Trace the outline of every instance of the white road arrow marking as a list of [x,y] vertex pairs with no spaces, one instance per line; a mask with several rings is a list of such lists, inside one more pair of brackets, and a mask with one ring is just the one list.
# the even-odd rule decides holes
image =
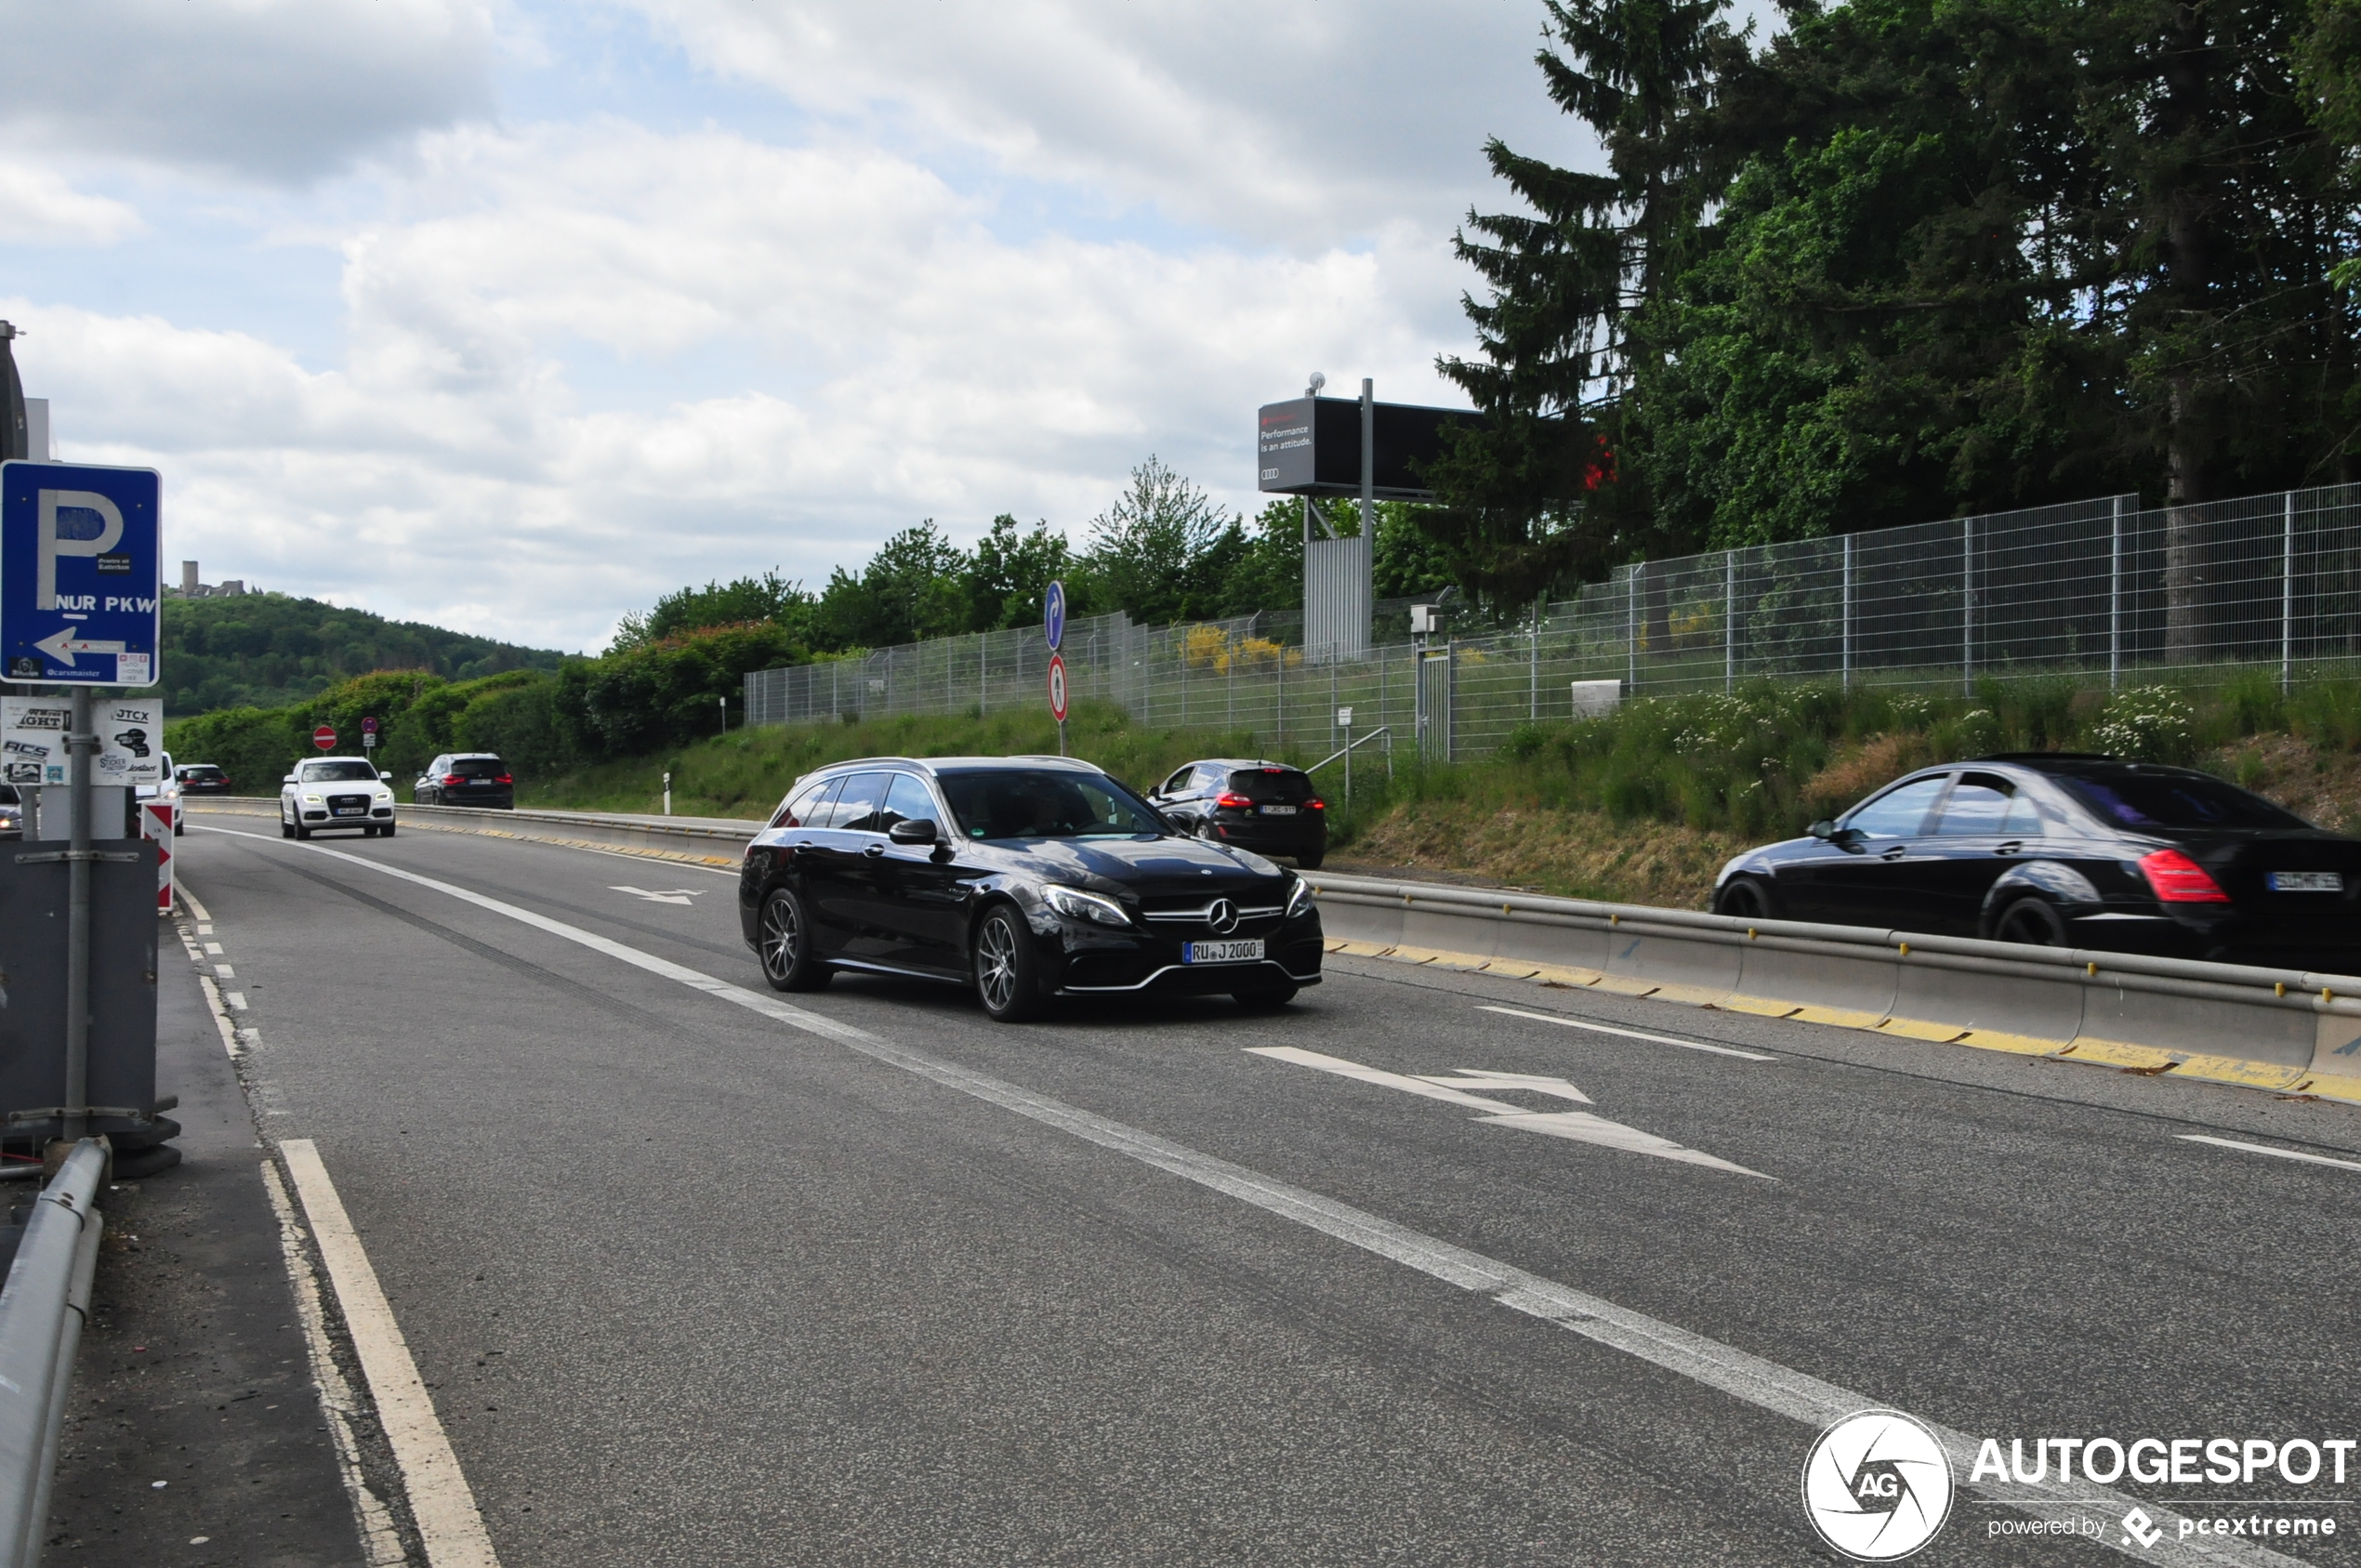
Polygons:
[[77,652],[120,654],[127,651],[126,643],[120,640],[90,640],[74,638],[73,628],[67,627],[33,643],[34,648],[49,654],[55,661],[73,668],[75,665],[75,656]]
[[610,890],[621,891],[643,900],[679,905],[690,905],[693,896],[704,889],[649,890],[627,885],[611,885]]
[[1479,1121],[1735,1173],[1763,1179],[1775,1179],[1654,1135],[1584,1112],[1530,1112],[1502,1101],[1471,1094],[1454,1085],[1506,1089],[1523,1089],[1587,1104],[1589,1098],[1563,1078],[1460,1069],[1452,1076],[1399,1074],[1296,1047],[1247,1048],[1248,1052],[1486,1113]]

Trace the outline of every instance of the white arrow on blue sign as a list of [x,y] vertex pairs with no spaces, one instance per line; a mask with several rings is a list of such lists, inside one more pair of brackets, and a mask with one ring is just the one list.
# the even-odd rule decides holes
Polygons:
[[1061,581],[1053,580],[1048,584],[1045,595],[1045,610],[1044,627],[1048,645],[1053,652],[1061,648],[1067,617],[1067,603],[1066,593]]
[[0,465],[0,666],[9,679],[144,688],[156,683],[161,598],[160,478],[154,469],[12,461]]

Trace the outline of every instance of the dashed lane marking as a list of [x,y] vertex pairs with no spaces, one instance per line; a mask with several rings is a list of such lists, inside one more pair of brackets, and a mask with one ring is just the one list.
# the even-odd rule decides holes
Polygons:
[[[854,1051],[1138,1161],[1536,1318],[1815,1429],[1884,1403],[1311,1192],[983,1074],[894,1044],[868,1032],[464,888],[358,856],[308,843],[291,846],[445,894],[800,1030],[833,1039]],[[2248,1543],[2210,1536],[2176,1539],[2182,1517],[2170,1509],[2097,1485],[1985,1480],[1965,1489],[2050,1520],[2083,1522],[2085,1536],[2149,1563],[2305,1568],[2298,1560]],[[2153,1550],[2116,1547],[2117,1522],[2137,1505],[2166,1533]],[[1929,1423],[1958,1474],[1972,1471],[1980,1444],[1965,1432]],[[282,847],[267,836],[208,827],[202,829]]]
[[1776,1061],[1778,1057],[1727,1047],[1668,1036],[1579,1020],[1560,1015],[1491,1005],[1480,1005],[1478,1010],[1547,1022],[1571,1028],[1631,1038],[1755,1061]]

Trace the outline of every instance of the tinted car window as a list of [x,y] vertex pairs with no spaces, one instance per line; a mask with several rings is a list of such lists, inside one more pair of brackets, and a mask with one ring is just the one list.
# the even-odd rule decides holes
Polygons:
[[304,764],[302,777],[308,783],[377,782],[377,771],[366,761],[331,761]]
[[1159,786],[1158,792],[1165,795],[1176,795],[1187,790],[1194,770],[1188,766],[1177,771]]
[[1293,769],[1257,769],[1234,771],[1227,776],[1227,789],[1259,803],[1303,803],[1314,797],[1311,782],[1305,774]]
[[1128,791],[1104,777],[1049,771],[995,770],[944,772],[939,781],[961,831],[973,839],[1163,836],[1165,824]]
[[1858,808],[1845,819],[1844,827],[1872,838],[1895,838],[1916,837],[1946,780],[1940,776],[1908,784]]
[[20,805],[21,801],[16,786],[12,784],[0,784],[0,805]]
[[889,831],[898,822],[916,820],[932,820],[938,815],[937,809],[923,784],[915,776],[904,773],[893,774],[886,797],[880,826]]
[[2200,775],[2125,774],[2095,778],[2066,775],[2059,780],[2065,789],[2106,824],[2124,828],[2198,831],[2209,829],[2303,829],[2310,824],[2265,800],[2228,784]]
[[813,784],[799,793],[784,806],[772,822],[773,827],[814,827],[825,825],[827,803],[833,797],[841,780],[827,779]]
[[2041,836],[2046,830],[2045,820],[2036,801],[2027,794],[2019,791],[2012,797],[2000,826],[2002,836],[2011,837],[2028,837]]
[[1959,780],[1946,801],[1935,832],[1942,837],[1998,836],[2012,804],[2014,790],[2005,781],[1987,775],[1968,774]]
[[496,758],[470,758],[455,759],[452,765],[452,771],[464,778],[476,779],[487,779],[495,778],[508,771],[507,766]]
[[879,817],[890,775],[883,772],[868,772],[852,775],[846,780],[832,810],[830,826],[840,831],[884,832]]

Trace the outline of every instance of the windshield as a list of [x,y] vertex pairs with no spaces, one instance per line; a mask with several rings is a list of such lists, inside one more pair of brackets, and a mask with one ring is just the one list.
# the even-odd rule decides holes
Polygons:
[[1227,777],[1227,790],[1258,803],[1305,803],[1314,797],[1309,776],[1293,769],[1272,767],[1231,771]]
[[451,766],[451,771],[456,776],[474,779],[494,779],[507,771],[506,765],[496,758],[464,758],[455,759]]
[[2193,831],[2211,829],[2289,830],[2305,828],[2310,824],[2262,798],[2223,782],[2196,774],[2126,774],[2099,778],[2061,776],[2058,783],[2106,824],[2126,828]]
[[306,783],[377,782],[377,771],[365,761],[329,761],[305,764],[303,777]]
[[986,839],[1125,837],[1165,834],[1164,822],[1122,786],[1103,776],[1055,771],[982,770],[945,772],[938,776],[945,799],[969,838]]

